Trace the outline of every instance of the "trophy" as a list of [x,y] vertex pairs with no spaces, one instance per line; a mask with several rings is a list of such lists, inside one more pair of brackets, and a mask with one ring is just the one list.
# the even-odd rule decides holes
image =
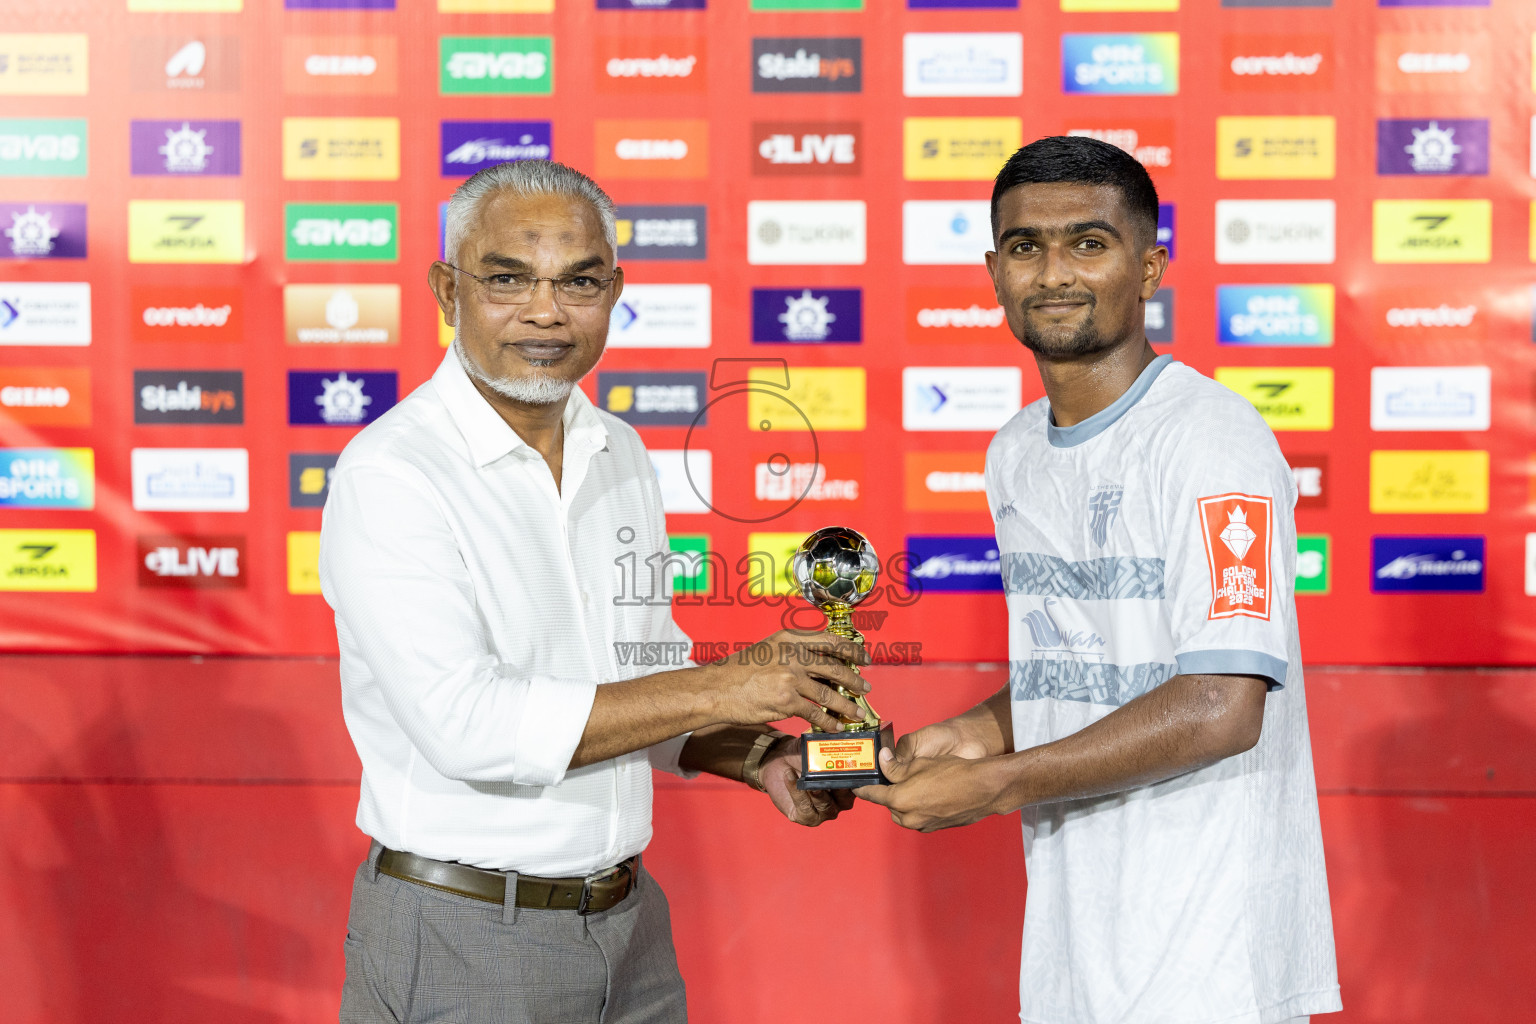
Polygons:
[[[790,572],[803,597],[827,615],[827,632],[864,645],[863,635],[851,624],[851,608],[872,593],[880,566],[872,545],[861,533],[847,527],[826,527],[806,537],[791,560]],[[864,713],[864,720],[851,730],[832,734],[808,730],[801,738],[802,772],[796,786],[802,790],[842,789],[887,782],[879,768],[878,755],[881,745],[892,746],[889,726],[884,727],[864,696],[853,694],[839,685],[837,692],[857,704]]]

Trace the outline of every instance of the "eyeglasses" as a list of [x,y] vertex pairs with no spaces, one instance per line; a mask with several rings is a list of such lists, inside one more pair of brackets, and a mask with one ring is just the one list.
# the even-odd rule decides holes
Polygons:
[[601,278],[586,274],[577,274],[554,277],[544,277],[519,273],[505,273],[482,276],[476,275],[443,261],[445,266],[478,282],[487,301],[499,304],[523,304],[532,299],[540,282],[549,281],[558,301],[570,305],[590,305],[598,302],[617,275]]

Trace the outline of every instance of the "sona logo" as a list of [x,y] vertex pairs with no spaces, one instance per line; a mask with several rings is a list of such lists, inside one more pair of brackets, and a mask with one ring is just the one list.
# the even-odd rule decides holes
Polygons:
[[930,535],[907,537],[907,549],[912,559],[911,578],[924,590],[939,592],[1001,592],[1003,588],[999,550],[994,537],[981,535]]

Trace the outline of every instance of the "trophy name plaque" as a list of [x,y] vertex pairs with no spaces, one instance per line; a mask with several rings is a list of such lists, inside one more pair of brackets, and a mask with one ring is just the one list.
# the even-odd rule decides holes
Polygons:
[[[826,527],[808,536],[793,556],[790,570],[802,596],[827,616],[827,632],[863,645],[864,637],[852,624],[851,608],[872,593],[881,566],[870,542],[860,533],[847,527]],[[837,686],[838,693],[860,706],[865,718],[854,728],[832,734],[810,730],[801,736],[802,772],[796,786],[802,790],[844,789],[887,782],[879,768],[878,755],[881,745],[892,746],[891,734],[864,697]]]

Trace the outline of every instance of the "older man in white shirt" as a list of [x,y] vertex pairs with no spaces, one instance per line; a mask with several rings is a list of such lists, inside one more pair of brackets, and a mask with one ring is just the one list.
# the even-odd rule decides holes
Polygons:
[[595,408],[575,386],[602,356],[611,308],[621,291],[612,201],[587,177],[554,162],[527,162],[491,167],[463,183],[449,203],[446,260],[431,265],[430,284],[457,340],[432,379],[354,438],[338,461],[324,514],[320,570],[324,594],[336,613],[345,719],[364,766],[357,823],[375,842],[355,878],[346,949],[343,1022],[416,1020],[631,1024],[687,1019],[664,895],[638,861],[651,835],[651,767],[688,775],[703,770],[764,789],[786,817],[811,826],[836,815],[848,798],[797,790],[798,742],[765,724],[797,715],[826,730],[863,716],[833,685],[862,694],[868,686],[846,663],[868,663],[862,651],[825,634],[774,634],[772,655],[649,674],[616,656],[616,646],[637,642],[687,644],[663,593],[638,603],[625,592],[621,558],[668,552],[659,488],[641,440],[629,425]]

